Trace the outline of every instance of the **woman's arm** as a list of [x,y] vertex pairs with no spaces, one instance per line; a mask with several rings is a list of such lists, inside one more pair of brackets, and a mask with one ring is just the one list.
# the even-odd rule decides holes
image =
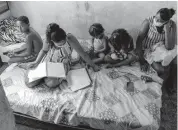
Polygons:
[[136,45],[136,50],[140,59],[140,63],[143,64],[145,60],[143,56],[142,45],[142,43],[148,32],[149,28],[149,24],[148,20],[144,20],[146,21],[143,21],[139,34],[137,38]]
[[38,55],[34,63],[37,64],[39,64],[45,55],[49,50],[49,44],[47,42],[47,41],[43,43],[43,46]]
[[39,53],[35,61],[34,62],[35,64],[39,64],[47,52],[48,51],[44,51],[43,48]]
[[165,32],[165,46],[167,50],[172,50],[175,46],[177,43],[177,27],[175,22],[171,20],[168,24],[166,24],[164,28]]
[[142,24],[139,34],[137,38],[136,45],[136,52],[139,57],[140,66],[142,71],[147,72],[149,68],[149,64],[147,62],[144,58],[144,52],[142,50],[142,43],[148,32],[149,28],[149,24],[148,20],[145,20]]
[[110,42],[108,42],[108,45],[112,53],[113,52],[115,51],[115,50],[113,46],[112,46]]
[[143,60],[142,47],[142,43],[148,32],[149,28],[149,24],[148,20],[144,20],[144,22],[142,24],[141,28],[139,32],[139,34],[136,41],[136,49],[139,56],[141,60]]
[[76,51],[83,59],[84,61],[85,59],[86,63],[88,63],[90,66],[95,67],[96,67],[96,66],[90,58],[88,54],[84,51],[77,39],[71,34],[68,34],[67,37],[68,42],[71,46],[72,48],[76,50]]

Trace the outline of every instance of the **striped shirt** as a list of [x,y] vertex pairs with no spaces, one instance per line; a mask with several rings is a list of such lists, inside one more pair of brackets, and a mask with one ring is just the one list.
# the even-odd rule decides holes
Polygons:
[[68,42],[65,43],[65,44],[58,48],[57,48],[54,46],[52,46],[48,52],[46,61],[51,62],[56,62],[54,63],[58,62],[61,63],[65,60],[63,59],[70,59],[70,58],[72,51],[72,50]]
[[142,45],[143,45],[142,48],[143,50],[153,48],[151,47],[157,43],[162,41],[163,43],[165,40],[165,32],[163,29],[162,33],[160,33],[156,30],[158,29],[153,25],[153,21],[154,17],[153,15],[151,18],[150,16],[147,20],[149,21],[149,29],[147,35],[144,39]]

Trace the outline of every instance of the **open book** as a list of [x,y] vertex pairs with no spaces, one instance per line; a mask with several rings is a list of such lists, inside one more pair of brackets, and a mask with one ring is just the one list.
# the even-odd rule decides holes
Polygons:
[[29,70],[28,75],[29,82],[32,82],[45,77],[63,78],[66,78],[66,73],[64,68],[64,64],[62,63],[58,63],[46,62],[42,62],[44,63],[40,63],[35,69]]
[[81,69],[72,70],[68,72],[67,78],[68,86],[72,91],[76,91],[86,87],[90,85],[91,84],[91,80],[86,69],[85,68],[81,68]]

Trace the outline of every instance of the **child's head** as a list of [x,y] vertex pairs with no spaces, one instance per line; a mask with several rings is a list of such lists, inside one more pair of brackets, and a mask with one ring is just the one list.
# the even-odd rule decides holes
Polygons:
[[89,30],[89,34],[93,37],[98,39],[102,38],[104,31],[104,29],[100,23],[94,23],[94,24],[90,26]]
[[122,50],[121,49],[126,51],[129,47],[129,45],[131,37],[125,29],[117,29],[113,31],[111,36],[109,40],[110,40],[111,45],[118,51]]
[[154,25],[160,27],[164,25],[172,18],[175,13],[175,10],[171,8],[172,9],[165,8],[161,8],[156,14],[154,18]]
[[29,31],[29,27],[30,25],[28,17],[25,16],[21,16],[18,18],[16,23],[19,29],[22,33],[28,32]]
[[59,25],[55,23],[52,23],[48,25],[47,28],[46,32],[46,36],[48,43],[53,43],[57,46],[59,46],[65,43],[66,39],[66,33],[63,29],[59,27]]

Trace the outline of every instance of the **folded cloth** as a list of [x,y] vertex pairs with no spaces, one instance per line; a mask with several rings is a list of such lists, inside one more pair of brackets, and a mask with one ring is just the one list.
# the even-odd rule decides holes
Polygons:
[[168,66],[172,60],[176,57],[177,53],[177,46],[173,47],[175,48],[171,50],[167,50],[165,47],[164,42],[160,42],[156,44],[150,49],[145,50],[144,57],[145,55],[145,58],[149,64],[152,64],[154,62],[161,62],[162,66]]

